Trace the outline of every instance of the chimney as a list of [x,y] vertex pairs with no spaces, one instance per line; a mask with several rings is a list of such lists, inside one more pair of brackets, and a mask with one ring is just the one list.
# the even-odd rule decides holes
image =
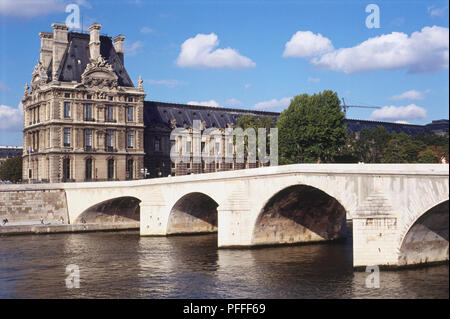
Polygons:
[[68,27],[64,24],[56,23],[52,24],[53,32],[53,53],[52,76],[53,81],[57,80],[57,76],[60,65],[68,44]]
[[47,70],[49,66],[52,58],[53,52],[53,34],[50,32],[40,32],[39,35],[41,39],[40,58],[41,63],[43,64]]
[[90,59],[93,60],[97,60],[100,55],[100,34],[99,32],[101,28],[101,24],[99,23],[94,23],[89,27],[90,35],[89,50],[90,48]]
[[116,52],[120,58],[122,62],[123,65],[124,61],[124,44],[125,36],[123,35],[118,35],[113,39],[114,43],[114,48]]

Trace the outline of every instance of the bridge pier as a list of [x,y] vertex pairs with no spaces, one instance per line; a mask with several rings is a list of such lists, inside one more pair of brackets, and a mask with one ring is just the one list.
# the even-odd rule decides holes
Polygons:
[[252,220],[254,223],[254,219],[251,216],[250,211],[248,210],[218,209],[218,247],[222,248],[243,247],[252,245]]
[[355,217],[353,220],[353,266],[357,268],[359,267],[372,266],[394,266],[398,264],[398,260],[397,243],[398,239],[397,218],[394,216],[382,216],[378,217]]
[[140,236],[163,236],[167,235],[167,226],[169,214],[167,211],[169,209],[162,203],[147,202],[143,201],[140,204]]

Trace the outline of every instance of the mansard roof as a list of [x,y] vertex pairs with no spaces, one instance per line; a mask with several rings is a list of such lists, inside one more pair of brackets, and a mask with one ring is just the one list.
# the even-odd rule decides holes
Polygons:
[[[170,127],[171,120],[176,119],[176,127],[193,126],[193,120],[205,121],[207,128],[211,127],[226,128],[228,123],[232,123],[236,125],[238,120],[242,115],[267,116],[272,117],[275,123],[281,113],[251,110],[192,105],[181,104],[152,101],[144,101],[144,123],[147,128],[155,127],[155,125],[161,125]],[[346,119],[345,123],[350,133],[359,132],[365,127],[374,128],[378,126],[382,126],[390,132],[394,132],[399,133],[403,132],[409,135],[424,134],[430,134],[440,130],[448,133],[448,120],[438,120],[426,125],[420,125],[364,120],[350,119]]]
[[170,126],[170,122],[175,118],[177,127],[192,126],[194,120],[205,121],[207,128],[213,127],[222,128],[226,128],[228,123],[232,123],[236,125],[239,118],[243,115],[252,115],[257,117],[264,116],[272,117],[276,121],[280,113],[258,111],[239,109],[192,105],[170,103],[151,101],[144,101],[144,123],[147,127],[157,124],[164,124]]
[[346,119],[346,125],[350,133],[356,132],[360,132],[364,128],[374,128],[378,126],[384,127],[387,131],[392,132],[400,133],[402,132],[411,135],[422,134],[420,133],[426,134],[430,133],[427,127],[423,125],[419,125],[402,123],[397,123],[377,121],[364,120],[350,119]]
[[[81,76],[90,60],[90,54],[89,47],[90,35],[84,33],[68,32],[68,47],[62,59],[60,67],[58,71],[58,81],[66,82],[70,82],[74,81],[81,82]],[[112,67],[115,73],[118,77],[118,85],[126,87],[134,87],[133,83],[130,78],[124,66],[122,59],[115,50],[112,41],[111,37],[100,35],[100,54]],[[52,62],[50,65],[48,72],[48,81],[52,81]]]

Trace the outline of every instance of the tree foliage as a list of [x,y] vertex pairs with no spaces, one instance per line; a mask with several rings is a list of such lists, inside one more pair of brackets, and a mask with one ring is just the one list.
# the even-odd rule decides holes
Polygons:
[[347,134],[347,129],[345,125],[345,118],[340,105],[340,101],[336,92],[326,90],[320,93],[312,95],[304,94],[296,96],[292,99],[289,107],[279,115],[277,124],[279,137],[280,164],[326,162],[333,162],[341,153],[345,147]]
[[21,181],[22,177],[22,156],[15,156],[15,157],[7,159],[0,167],[0,180],[5,181],[10,181],[14,183]]

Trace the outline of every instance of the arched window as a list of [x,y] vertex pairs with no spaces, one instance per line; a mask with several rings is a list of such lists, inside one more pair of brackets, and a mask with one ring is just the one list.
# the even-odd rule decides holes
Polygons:
[[92,158],[87,158],[85,164],[85,178],[87,181],[92,180]]
[[133,180],[133,169],[134,163],[133,159],[131,159],[127,160],[126,174],[126,178],[131,180],[132,178]]
[[110,180],[114,179],[114,159],[109,159],[107,163],[107,171],[108,177],[107,175],[108,180]]
[[68,181],[70,178],[70,158],[64,158],[63,161],[63,181]]

